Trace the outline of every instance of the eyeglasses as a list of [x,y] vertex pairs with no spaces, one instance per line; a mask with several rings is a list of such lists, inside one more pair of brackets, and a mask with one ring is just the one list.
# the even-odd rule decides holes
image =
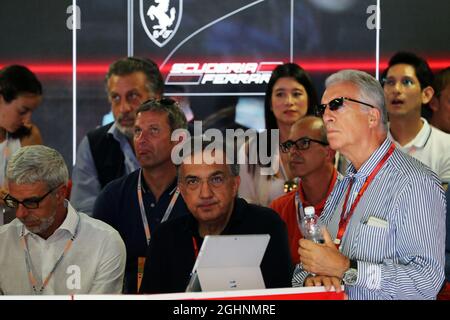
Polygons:
[[288,140],[280,144],[281,151],[284,153],[288,153],[290,149],[291,149],[294,145],[297,150],[307,150],[310,146],[311,142],[314,142],[325,146],[329,144],[328,143],[318,140],[312,139],[308,137],[303,137],[295,141],[289,140]]
[[[227,176],[226,176],[222,174],[217,174],[206,178],[207,183],[210,187],[216,189],[222,187],[225,183]],[[186,188],[193,191],[198,189],[204,181],[205,179],[204,179],[197,177],[189,176],[184,180],[183,184],[187,187]]]
[[40,197],[36,197],[25,199],[22,201],[20,201],[16,199],[9,194],[6,195],[3,199],[6,205],[10,208],[18,208],[19,204],[22,204],[25,208],[30,209],[35,209],[39,208],[39,203],[45,199],[48,195],[59,187],[59,186],[50,190],[44,195]]
[[340,97],[332,100],[327,104],[321,104],[316,107],[316,115],[320,117],[322,117],[324,113],[327,106],[329,106],[330,110],[333,111],[337,110],[343,107],[344,105],[344,100],[355,102],[372,108],[376,108],[376,107],[370,104],[361,101],[346,97]]

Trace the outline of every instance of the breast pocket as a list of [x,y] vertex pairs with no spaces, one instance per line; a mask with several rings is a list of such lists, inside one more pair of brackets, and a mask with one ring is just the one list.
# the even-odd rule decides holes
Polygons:
[[361,223],[359,226],[358,234],[355,238],[354,247],[353,246],[354,257],[359,260],[376,263],[381,263],[386,254],[386,249],[388,241],[388,228],[369,225]]

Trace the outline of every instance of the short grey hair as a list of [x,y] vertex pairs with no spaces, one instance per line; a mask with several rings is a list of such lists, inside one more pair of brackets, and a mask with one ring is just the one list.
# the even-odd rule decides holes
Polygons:
[[344,82],[349,82],[355,85],[359,89],[360,93],[360,99],[375,106],[379,110],[381,114],[381,118],[384,129],[387,130],[387,126],[388,118],[385,103],[384,91],[381,85],[374,77],[367,73],[362,71],[356,70],[342,70],[338,72],[331,75],[326,79],[325,84],[326,88],[337,83]]
[[[224,161],[228,164],[230,171],[231,175],[235,177],[239,175],[240,166],[237,162],[237,157],[235,153],[234,154],[235,147],[228,149],[233,151],[232,155],[227,149],[225,141],[218,141],[217,143],[221,146],[219,150],[223,152],[224,156]],[[204,152],[207,146],[212,143],[216,143],[216,141],[213,142],[205,140],[203,136],[194,136],[185,141],[184,144],[190,144],[189,152],[182,154],[182,159],[192,156],[199,151]],[[178,165],[176,166],[177,170],[178,180],[180,177],[180,168],[183,164],[183,161]],[[196,151],[195,145],[201,145],[201,149]]]
[[62,184],[67,184],[69,177],[67,166],[61,154],[57,151],[51,148],[41,145],[34,145],[32,146],[26,146],[21,148],[16,152],[12,156],[8,163],[7,170],[7,177],[8,181],[18,184],[32,184],[42,182],[46,183],[50,190]]

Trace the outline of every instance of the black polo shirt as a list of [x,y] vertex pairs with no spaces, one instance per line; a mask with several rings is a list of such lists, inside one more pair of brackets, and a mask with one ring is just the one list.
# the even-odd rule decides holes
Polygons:
[[[93,217],[101,220],[109,224],[119,232],[125,244],[127,253],[127,260],[125,272],[125,278],[124,293],[137,293],[137,263],[138,257],[145,257],[147,250],[147,243],[137,195],[137,185],[139,174],[139,169],[126,176],[122,177],[111,182],[101,191],[95,203],[93,211]],[[145,180],[142,177],[143,199],[144,206],[152,237],[156,227],[161,221],[175,191],[177,182],[176,178],[158,200],[157,202],[154,196],[145,184]],[[179,195],[168,220],[188,214],[188,210],[184,201],[180,195]]]
[[[200,249],[203,239],[199,237],[197,220],[190,214],[161,224],[154,233],[149,246],[140,293],[161,293],[184,292],[189,281],[190,274],[196,259],[192,237],[195,237]],[[237,198],[232,214],[228,223],[222,234],[226,235],[249,234],[270,234],[270,240],[261,264],[261,271],[267,288],[274,288],[291,287],[291,283],[293,267],[289,247],[286,226],[279,216],[271,209],[247,203],[244,199]]]

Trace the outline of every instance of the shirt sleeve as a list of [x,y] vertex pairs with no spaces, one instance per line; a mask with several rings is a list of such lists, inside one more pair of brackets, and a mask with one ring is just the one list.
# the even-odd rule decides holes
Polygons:
[[108,237],[105,237],[103,244],[102,253],[93,283],[88,293],[91,294],[120,294],[122,293],[126,259],[126,249],[123,241],[117,231],[113,230]]
[[70,200],[76,210],[83,212],[89,215],[92,215],[94,204],[97,197],[101,190],[101,188],[97,172],[87,137],[86,135],[82,140],[78,148],[76,163],[73,169],[72,176],[72,188]]
[[117,184],[109,183],[99,194],[94,203],[92,211],[92,217],[100,220],[110,225],[118,231],[118,226],[119,222],[117,216],[120,211],[119,202],[123,199],[119,196],[121,191],[117,188]]
[[293,274],[292,281],[292,287],[303,287],[304,285],[305,279],[310,275],[308,272],[304,271],[300,264],[296,264]]
[[390,259],[384,259],[380,264],[358,261],[358,274],[356,286],[378,291],[381,298],[386,299],[435,299],[435,298],[444,280],[445,217],[445,202],[443,193],[437,181],[430,179],[423,179],[419,183],[408,185],[398,196],[395,212],[396,236],[386,245],[396,245],[396,256]]

